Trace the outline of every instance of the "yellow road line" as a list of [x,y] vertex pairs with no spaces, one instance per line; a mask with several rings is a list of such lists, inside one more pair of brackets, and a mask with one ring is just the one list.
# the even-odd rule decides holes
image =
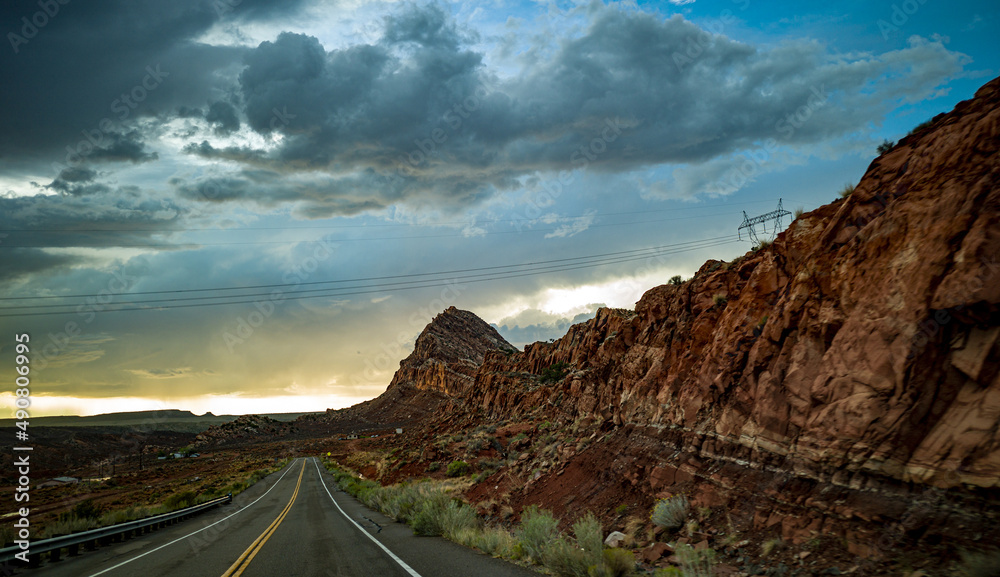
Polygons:
[[245,571],[249,564],[281,523],[291,508],[297,498],[305,468],[305,460],[302,461],[302,468],[294,491],[290,500],[283,510],[279,515],[271,524],[250,546],[237,560],[233,565],[229,567],[222,577],[239,577]]

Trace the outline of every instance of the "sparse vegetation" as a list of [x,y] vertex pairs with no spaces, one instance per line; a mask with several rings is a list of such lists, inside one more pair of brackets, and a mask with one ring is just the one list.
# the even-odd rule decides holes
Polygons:
[[804,213],[804,209],[803,207],[799,207],[795,209],[794,214],[794,218],[797,219],[801,217]]
[[961,554],[962,561],[957,573],[963,577],[1000,577],[1000,551],[995,551],[988,553],[984,553],[963,551]]
[[716,293],[718,294],[713,295],[712,299],[714,307],[724,307],[728,301],[726,296],[720,293]]
[[674,275],[676,276],[671,277],[669,282],[673,285],[678,286],[682,284],[683,282],[682,277],[679,275]]
[[919,124],[909,131],[908,136],[912,135],[925,129],[933,125],[936,121],[945,116],[945,113],[940,113],[932,118],[925,121]]
[[542,370],[539,375],[541,383],[549,383],[561,381],[569,371],[569,366],[567,363],[560,361]]
[[764,249],[772,245],[772,241],[768,240],[760,240],[753,248],[754,252]]
[[716,558],[716,554],[714,550],[710,549],[695,550],[691,545],[681,544],[674,550],[681,563],[682,573],[683,577],[713,577]]
[[885,138],[882,143],[878,145],[877,150],[878,155],[882,155],[890,151],[894,147],[895,143]]
[[690,509],[689,501],[685,495],[675,495],[675,496],[657,501],[653,508],[651,515],[651,521],[657,526],[670,530],[682,527]]
[[448,466],[446,473],[448,477],[458,477],[463,476],[469,472],[469,464],[465,461],[459,460],[451,462]]
[[767,557],[773,552],[778,549],[783,545],[783,541],[779,538],[773,538],[767,540],[762,543],[761,548],[762,552],[762,556]]
[[848,198],[854,191],[855,185],[850,183],[846,183],[845,185],[839,193],[839,198]]
[[397,521],[409,524],[417,534],[442,536],[463,545],[477,548],[489,555],[514,560],[526,558],[534,563],[543,565],[552,574],[562,577],[627,577],[635,571],[634,555],[626,550],[604,548],[600,522],[589,512],[574,524],[572,538],[559,532],[558,522],[549,511],[531,505],[522,511],[520,527],[513,531],[498,527],[486,527],[469,504],[451,497],[444,481],[424,481],[383,487],[374,481],[360,478],[349,472],[327,464],[340,488],[354,496],[365,505],[378,510]]

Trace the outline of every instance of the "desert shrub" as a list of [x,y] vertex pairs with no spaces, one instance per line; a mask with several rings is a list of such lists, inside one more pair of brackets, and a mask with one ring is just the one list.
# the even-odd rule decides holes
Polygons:
[[673,285],[677,286],[682,284],[683,281],[681,276],[680,275],[676,275],[672,277],[671,277],[669,282]]
[[434,491],[427,494],[413,518],[411,524],[415,534],[422,535],[443,536],[453,541],[460,542],[459,537],[469,540],[468,532],[478,528],[479,520],[473,508],[450,498],[444,491]]
[[680,528],[684,523],[690,507],[687,497],[683,495],[677,495],[672,497],[664,499],[660,499],[655,505],[651,514],[651,519],[654,524],[668,530]]
[[485,447],[485,443],[484,439],[480,438],[475,438],[469,440],[466,444],[466,450],[469,455],[476,455]]
[[185,491],[180,493],[175,493],[166,499],[163,504],[165,508],[169,511],[180,509],[191,506],[195,502],[197,495],[192,491]]
[[708,549],[696,550],[691,546],[686,544],[682,544],[675,548],[675,553],[679,559],[683,577],[713,577],[716,554],[714,550]]
[[846,198],[850,196],[854,192],[855,186],[850,183],[846,183],[839,193],[840,198]]
[[794,214],[794,218],[797,219],[801,217],[804,213],[804,209],[801,207],[795,209]]
[[560,361],[542,370],[539,374],[541,382],[546,383],[561,381],[569,371],[569,364]]
[[543,561],[546,568],[556,575],[562,577],[616,577],[630,575],[634,568],[634,559],[629,551],[619,550],[604,550],[601,523],[589,512],[573,525],[573,540],[561,535],[550,541],[543,553]]
[[495,557],[508,558],[516,558],[517,540],[510,532],[501,528],[489,527],[478,533],[473,545],[477,548],[488,555]]
[[635,559],[632,553],[623,549],[616,548],[603,550],[604,563],[603,570],[599,572],[595,572],[595,577],[626,577],[633,574],[636,566]]
[[72,517],[79,519],[96,519],[101,516],[101,512],[92,499],[88,499],[75,505],[69,513]]
[[894,142],[887,139],[884,139],[882,143],[878,145],[877,150],[878,155],[882,155],[890,151],[894,146]]
[[550,512],[533,505],[525,509],[522,513],[521,523],[517,533],[519,543],[525,554],[536,562],[541,562],[545,550],[548,544],[553,541],[559,536],[558,523]]
[[728,300],[726,296],[720,293],[713,295],[712,301],[713,299],[713,305],[717,307],[723,307],[727,304]]
[[765,557],[769,555],[774,551],[778,549],[782,546],[783,542],[780,538],[773,538],[767,540],[763,542],[761,546],[762,554]]
[[557,577],[588,577],[589,567],[596,565],[586,551],[578,548],[572,541],[561,535],[548,543],[542,553],[542,564]]
[[988,553],[980,553],[963,551],[961,554],[962,562],[957,573],[964,577],[1000,577],[1000,551],[995,551]]
[[415,533],[419,535],[423,535],[438,536],[444,534],[445,519],[444,521],[445,509],[449,506],[450,499],[444,492],[435,492],[430,494],[421,502],[419,507],[412,519],[411,525]]
[[448,477],[456,477],[463,476],[469,472],[469,464],[465,461],[460,460],[451,462],[448,466],[446,473]]

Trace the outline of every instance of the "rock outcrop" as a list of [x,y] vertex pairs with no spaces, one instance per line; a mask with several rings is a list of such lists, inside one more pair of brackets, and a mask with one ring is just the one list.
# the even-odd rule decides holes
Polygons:
[[283,422],[261,415],[251,414],[239,416],[233,421],[213,426],[197,436],[194,446],[221,446],[233,443],[240,443],[250,441],[256,441],[262,438],[268,438],[272,439],[283,436],[293,431],[296,427],[293,423]]
[[[775,241],[731,262],[708,261],[690,281],[650,288],[632,310],[604,309],[553,343],[536,343],[515,354],[490,349],[479,336],[470,344],[444,341],[446,335],[431,333],[402,365],[389,391],[407,385],[418,391],[438,391],[462,398],[437,412],[427,427],[436,434],[484,421],[549,419],[577,435],[589,426],[598,432],[551,446],[545,459],[522,455],[506,472],[506,481],[489,481],[493,495],[503,483],[519,504],[540,503],[557,510],[600,502],[603,493],[630,494],[639,499],[685,491],[700,505],[743,507],[754,528],[778,527],[782,536],[797,543],[821,533],[839,535],[858,556],[875,555],[888,526],[895,541],[934,534],[1000,541],[997,493],[1000,481],[1000,81],[983,86],[975,97],[918,129],[873,161],[851,195],[798,217]],[[571,370],[555,383],[540,374],[561,362]],[[487,341],[495,348],[505,348],[498,336]],[[427,358],[452,359],[442,367]],[[471,351],[484,352],[482,365]]]
[[[649,289],[632,311],[601,310],[594,319],[574,327],[556,343],[535,343],[513,357],[489,354],[466,401],[499,418],[562,397],[560,409],[574,416],[605,415],[615,422],[685,429],[701,436],[704,452],[742,454],[757,462],[778,462],[796,474],[858,486],[875,476],[942,487],[1000,487],[1000,169],[1000,80],[993,80],[969,100],[875,160],[850,196],[800,217],[770,245],[729,263],[709,260],[691,281]],[[559,361],[576,370],[555,386],[525,387],[516,373],[535,373]]]
[[475,376],[487,353],[497,351],[516,351],[513,347],[491,326],[472,313],[452,306],[435,317],[425,328],[416,340],[413,353],[402,361],[388,388],[411,386],[421,390],[432,390],[454,397],[462,397],[475,380]]
[[495,352],[509,354],[516,350],[491,326],[472,313],[452,306],[436,316],[423,330],[416,340],[413,352],[403,360],[385,392],[378,397],[346,409],[328,411],[325,421],[340,430],[362,430],[404,425],[432,414],[453,400],[462,398],[475,381],[475,376],[487,354]]

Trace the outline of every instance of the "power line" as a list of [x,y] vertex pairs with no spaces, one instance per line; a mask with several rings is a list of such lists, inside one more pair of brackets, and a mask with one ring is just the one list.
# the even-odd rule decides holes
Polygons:
[[[506,265],[502,267],[485,267],[470,270],[485,270],[517,266],[522,268],[517,270],[414,281],[298,291],[289,291],[281,295],[281,300],[299,300],[349,296],[362,294],[381,293],[445,286],[450,283],[461,281],[469,284],[589,268],[703,249],[738,242],[729,236],[665,246],[691,245],[699,242],[699,245],[663,250],[638,249],[632,253],[647,251],[643,254],[633,254],[624,258],[604,258],[576,263],[567,262],[534,269],[523,269],[524,265]],[[221,306],[259,302],[259,298],[247,300],[251,297],[271,296],[270,292],[254,294],[195,297],[183,299],[155,299],[147,301],[132,301],[102,305],[115,308],[107,308],[99,312],[117,312],[159,310],[213,306]],[[45,316],[72,313],[75,309],[57,311],[29,312],[0,314],[0,317]],[[204,301],[210,299],[239,299],[222,302],[205,302],[163,305],[163,303],[178,300],[195,300]],[[78,304],[28,306],[23,308],[41,308],[70,306],[77,307]],[[395,279],[407,276],[423,276],[443,273],[424,273],[420,275],[400,275]],[[153,306],[119,306],[124,305],[143,305],[148,303],[162,303]],[[581,260],[587,257],[578,257],[574,259],[558,259],[562,261]],[[7,307],[14,310],[19,307]]]
[[[155,291],[139,291],[130,293],[126,296],[223,291],[308,286],[324,284],[348,283],[442,275],[451,275],[461,273],[474,272],[562,262],[625,255],[639,252],[661,250],[693,244],[712,242],[731,238],[730,235],[710,238],[629,250],[531,262],[523,263],[419,273],[358,278],[303,282],[203,288],[193,289],[171,289]],[[86,293],[82,294],[11,297],[0,297],[0,301],[64,299],[77,298],[95,298],[104,296],[98,293]]]

